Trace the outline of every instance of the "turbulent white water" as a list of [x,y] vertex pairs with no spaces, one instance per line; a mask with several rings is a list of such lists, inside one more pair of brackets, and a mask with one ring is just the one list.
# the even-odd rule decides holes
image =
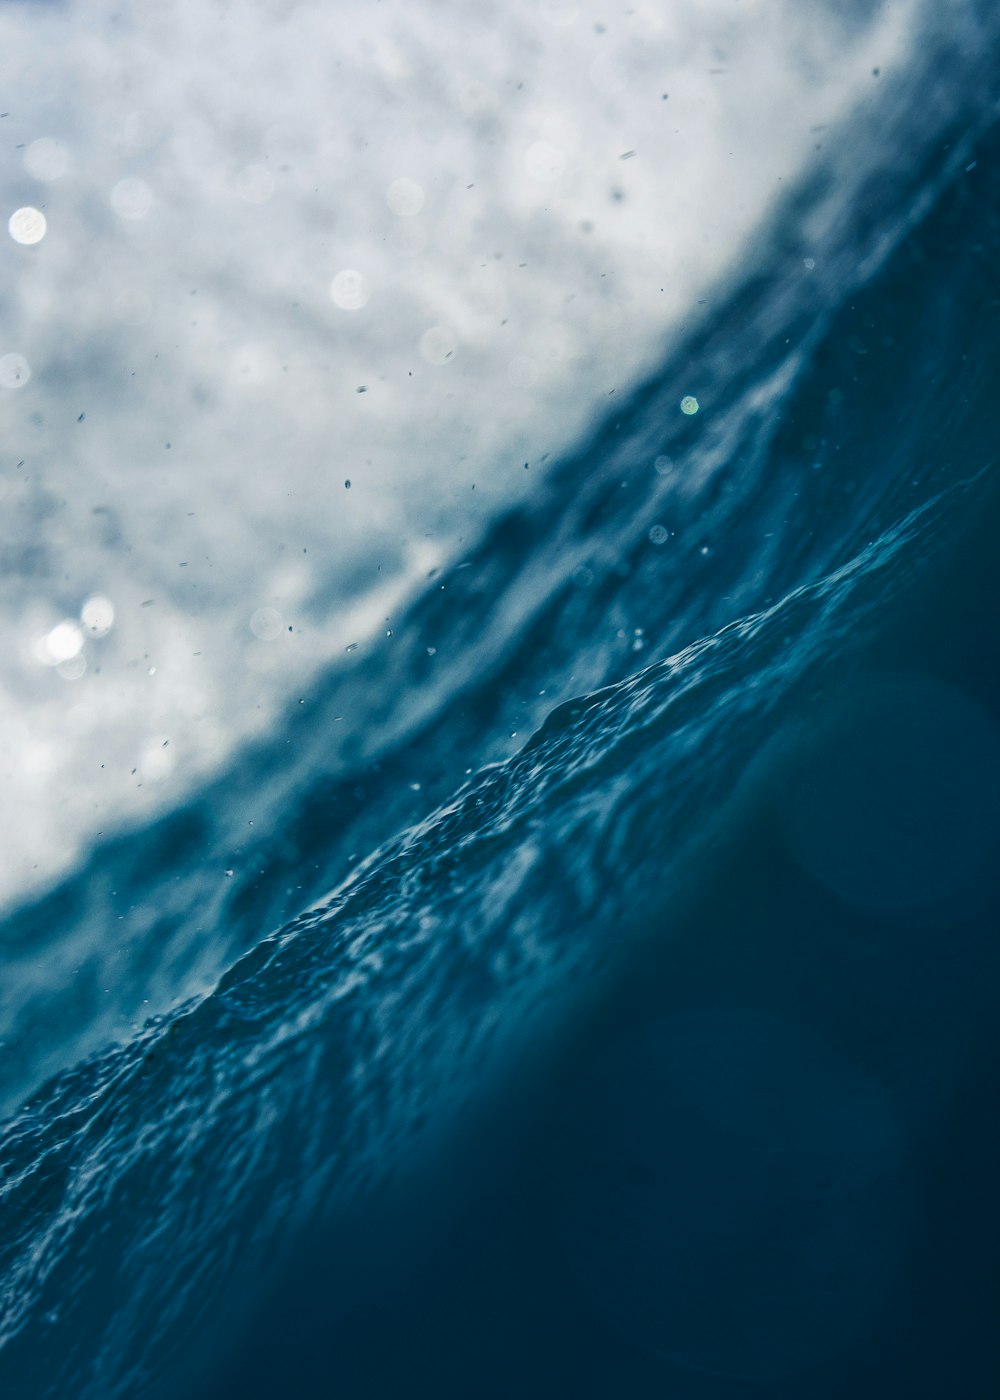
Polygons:
[[272,718],[325,662],[393,625],[394,609],[436,562],[457,553],[487,515],[531,487],[545,463],[658,357],[669,334],[741,257],[765,213],[858,103],[876,100],[874,76],[905,64],[917,4],[876,7],[867,25],[847,24],[840,9],[785,0],[686,0],[670,5],[518,0],[491,10],[460,3],[224,4],[176,0],[157,6],[96,2],[0,9],[4,80],[0,126],[0,551],[0,774],[2,778],[0,899],[12,901],[66,869],[96,836],[168,804]]

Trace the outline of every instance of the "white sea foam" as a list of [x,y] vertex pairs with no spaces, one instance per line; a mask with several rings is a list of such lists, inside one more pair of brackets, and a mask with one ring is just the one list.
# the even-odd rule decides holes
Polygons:
[[904,63],[914,5],[892,6],[859,36],[829,7],[786,0],[682,0],[666,5],[517,0],[487,9],[452,0],[427,4],[254,0],[237,10],[204,0],[145,5],[81,0],[63,7],[3,6],[0,19],[4,65],[2,275],[0,522],[0,774],[4,787],[0,899],[12,900],[58,875],[99,835],[171,804],[251,735],[260,734],[320,667],[379,630],[430,567],[479,531],[485,515],[536,484],[522,463],[560,449],[646,368],[814,152],[816,133],[872,94],[872,67]]

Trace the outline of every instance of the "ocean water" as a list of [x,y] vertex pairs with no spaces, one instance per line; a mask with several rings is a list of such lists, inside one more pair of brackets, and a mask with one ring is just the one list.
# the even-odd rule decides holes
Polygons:
[[[97,5],[3,5],[0,32],[11,87],[3,106],[5,215],[25,224],[0,244],[3,536],[2,760],[16,820],[4,820],[0,899],[11,904],[77,866],[99,836],[157,816],[222,769],[241,746],[272,731],[293,701],[339,658],[383,634],[432,567],[458,562],[500,510],[535,493],[550,461],[591,430],[606,398],[627,396],[728,269],[743,262],[776,196],[828,150],[852,111],[874,113],[880,85],[905,67],[919,31],[912,2],[853,16],[824,5],[810,23],[789,0],[627,7],[517,0],[488,21],[464,4],[299,4],[254,0],[235,23],[227,5],[175,0],[157,9],[102,0]],[[853,141],[854,159],[867,170],[884,158],[877,141]]]
[[[259,7],[242,31],[231,11],[174,6],[172,27],[128,10],[8,5],[0,16],[21,73],[16,206],[45,212],[45,238],[4,246],[5,467],[6,908],[0,930],[0,1386],[11,1396],[675,1396],[682,1400],[996,1393],[1000,1039],[1000,640],[998,636],[1000,208],[997,14],[972,2],[931,7],[679,7],[674,15],[527,4],[493,24],[415,7],[333,24],[319,7]],[[686,99],[684,156],[665,144],[647,98]],[[273,52],[276,109],[249,120],[258,93],[240,75]],[[336,79],[310,157],[300,138],[303,106]],[[477,279],[485,247],[525,266]],[[192,334],[180,286],[211,303]],[[176,35],[199,40],[188,70]]]

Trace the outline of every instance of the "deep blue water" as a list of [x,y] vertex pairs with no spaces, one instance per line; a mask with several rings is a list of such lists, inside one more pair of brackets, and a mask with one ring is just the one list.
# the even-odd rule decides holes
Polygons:
[[[996,1020],[1000,886],[999,550],[1000,136],[990,95],[995,21],[934,141],[919,136],[926,91],[897,114],[880,180],[858,190],[819,248],[802,233],[828,193],[823,174],[787,198],[746,276],[721,295],[630,399],[601,410],[593,435],[543,474],[532,502],[498,520],[460,566],[430,580],[394,638],[296,703],[277,732],[176,813],[95,851],[84,870],[0,927],[6,984],[0,1151],[0,1386],[12,1397],[293,1396],[993,1396],[996,1386],[1000,1045]],[[74,975],[34,977],[40,961]]]

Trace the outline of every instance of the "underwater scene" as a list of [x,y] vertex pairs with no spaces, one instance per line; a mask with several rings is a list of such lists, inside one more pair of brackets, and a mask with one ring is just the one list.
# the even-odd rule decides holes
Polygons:
[[737,1400],[998,1394],[1000,1212],[1000,12],[990,3],[756,3],[428,5],[14,3],[0,5],[0,172],[6,236],[0,255],[0,836],[0,1393],[12,1400],[255,1397],[602,1397]]

